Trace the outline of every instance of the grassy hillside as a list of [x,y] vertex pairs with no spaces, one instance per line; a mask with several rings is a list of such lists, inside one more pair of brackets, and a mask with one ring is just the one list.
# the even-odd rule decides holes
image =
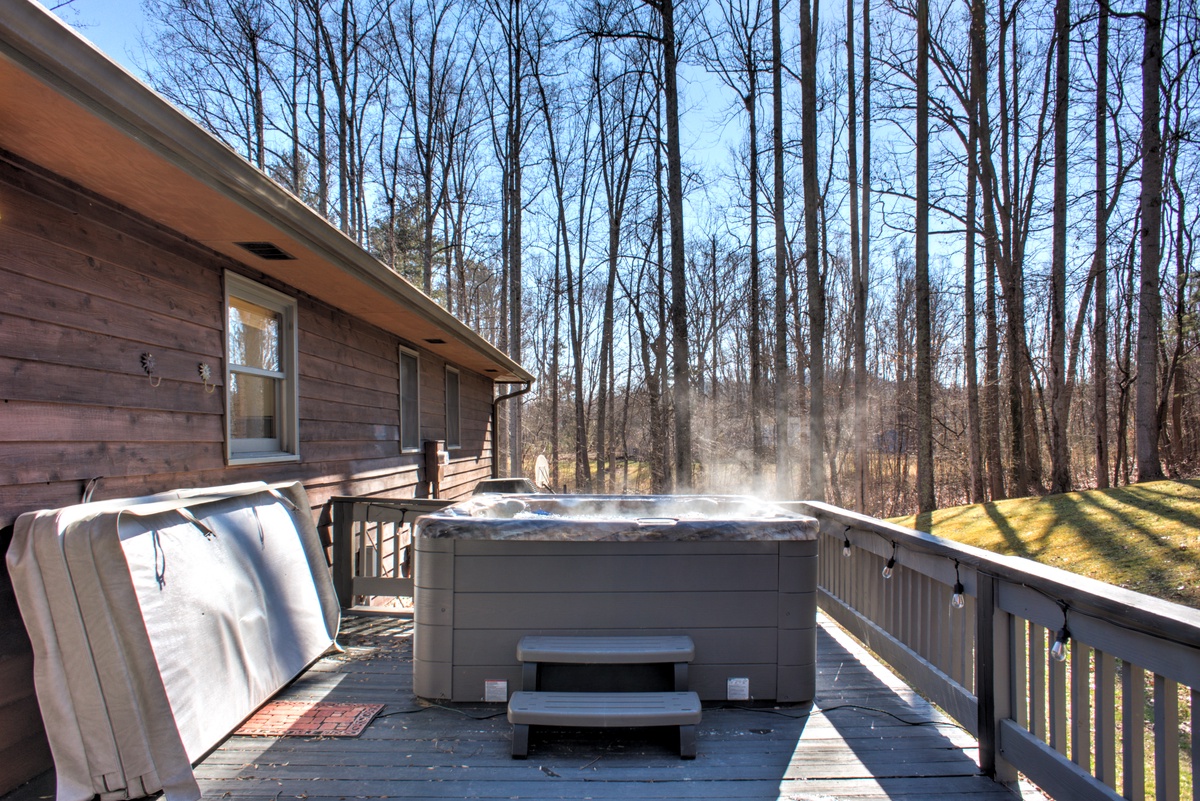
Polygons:
[[1021,556],[1164,599],[1200,608],[1200,480],[1154,482],[1123,488],[1072,493],[951,508],[924,515],[897,518],[892,522],[926,531],[945,538],[1005,554]]

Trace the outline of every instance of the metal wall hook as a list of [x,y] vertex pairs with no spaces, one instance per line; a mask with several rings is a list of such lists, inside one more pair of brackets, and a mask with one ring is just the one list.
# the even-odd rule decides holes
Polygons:
[[152,387],[158,387],[161,383],[163,377],[154,375],[156,367],[155,357],[150,352],[145,352],[141,354],[141,363],[142,369],[146,372],[150,379],[150,383]]
[[209,394],[213,393],[215,389],[215,385],[212,381],[211,367],[207,363],[201,362],[198,365],[198,371],[204,385],[205,392]]
[[95,476],[87,481],[83,490],[81,499],[81,503],[90,503],[95,490],[103,476]]

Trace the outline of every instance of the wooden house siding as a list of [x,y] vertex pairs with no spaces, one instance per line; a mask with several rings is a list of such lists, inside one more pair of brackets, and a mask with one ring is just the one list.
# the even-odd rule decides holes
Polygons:
[[[287,288],[8,155],[0,160],[0,276],[5,284],[0,321],[0,357],[5,423],[0,440],[0,528],[24,511],[76,502],[89,478],[100,477],[96,498],[141,494],[167,488],[253,479],[306,481],[316,508],[332,494],[419,494],[417,471],[424,467],[421,453],[401,453],[398,444],[398,345],[418,351],[421,365],[421,438],[445,439],[445,360],[305,295],[298,295],[300,463],[225,466],[222,391],[223,338],[222,271],[230,268],[295,297]],[[490,476],[491,380],[460,368],[463,447],[454,449],[446,487],[464,483],[459,474]],[[205,393],[197,367],[202,361],[211,367],[218,389]],[[155,355],[157,388],[141,368],[141,353]]]
[[[133,496],[176,488],[258,480],[303,480],[317,515],[332,495],[424,496],[423,454],[399,452],[398,346],[403,345],[420,353],[422,439],[445,439],[444,360],[412,343],[287,287],[13,155],[0,151],[0,440],[0,532],[23,512],[78,503],[89,479],[98,478],[94,499]],[[300,461],[226,466],[223,419],[224,316],[222,278],[225,269],[238,272],[297,299]],[[0,580],[0,793],[50,766],[32,685],[30,650],[5,571]],[[462,448],[454,450],[442,497],[460,497],[491,472],[491,379],[462,368]],[[217,389],[207,393],[197,366],[209,364]],[[154,354],[156,387],[142,369],[142,353]]]

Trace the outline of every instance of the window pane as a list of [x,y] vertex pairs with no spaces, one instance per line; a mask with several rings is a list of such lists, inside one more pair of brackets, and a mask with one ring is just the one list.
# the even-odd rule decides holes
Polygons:
[[231,373],[229,392],[232,436],[236,439],[273,439],[278,437],[276,421],[276,397],[278,381],[275,379],[245,374]]
[[282,328],[282,317],[280,313],[237,297],[230,297],[229,302],[228,346],[231,363],[234,364],[279,372],[281,368],[280,335]]
[[447,445],[460,446],[460,422],[459,377],[458,372],[446,371],[446,383]]
[[420,448],[419,409],[419,363],[417,357],[401,351],[400,360],[401,407],[401,449]]

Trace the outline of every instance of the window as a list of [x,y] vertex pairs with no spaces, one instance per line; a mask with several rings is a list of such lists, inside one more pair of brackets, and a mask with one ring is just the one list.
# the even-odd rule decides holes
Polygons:
[[419,359],[416,353],[401,347],[399,352],[400,418],[400,440],[401,450],[405,452],[419,451],[421,446],[419,412]]
[[460,425],[460,375],[457,369],[446,367],[446,444],[448,448],[461,446]]
[[230,464],[298,460],[298,429],[296,304],[294,299],[228,271],[225,275],[226,338],[226,435],[227,459]]

